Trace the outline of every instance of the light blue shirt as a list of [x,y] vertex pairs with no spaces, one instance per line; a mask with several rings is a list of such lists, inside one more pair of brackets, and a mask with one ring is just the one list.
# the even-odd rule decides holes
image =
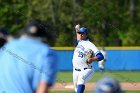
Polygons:
[[45,44],[39,41],[31,39],[32,38],[19,38],[21,39],[17,39],[13,40],[0,49],[0,53],[1,51],[0,58],[0,93],[34,93],[36,90],[39,81],[43,81],[48,83],[48,84],[52,85],[55,81],[57,70],[57,57],[55,51],[49,48],[48,45]]

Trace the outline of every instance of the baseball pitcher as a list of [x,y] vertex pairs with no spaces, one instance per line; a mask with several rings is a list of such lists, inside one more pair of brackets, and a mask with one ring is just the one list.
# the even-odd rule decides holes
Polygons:
[[88,36],[88,32],[87,28],[83,27],[80,28],[80,25],[77,25],[75,26],[76,32],[78,45],[76,47],[74,51],[73,58],[72,63],[73,61],[73,79],[75,91],[77,93],[83,93],[85,88],[85,84],[87,80],[89,80],[92,76],[94,72],[94,68],[92,66],[92,62],[96,61],[96,62],[104,59],[104,58],[102,54],[94,44],[89,41]]

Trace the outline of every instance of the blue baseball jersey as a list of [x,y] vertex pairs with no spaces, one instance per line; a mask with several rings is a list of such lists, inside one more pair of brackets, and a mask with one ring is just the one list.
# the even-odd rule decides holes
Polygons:
[[56,76],[57,70],[57,56],[54,50],[50,49],[47,44],[45,44],[38,40],[34,40],[30,38],[25,37],[23,38],[13,40],[0,49],[0,71],[1,69],[0,76],[0,93],[35,93],[36,90],[38,85],[39,81],[43,81],[46,82],[51,85],[54,84]]

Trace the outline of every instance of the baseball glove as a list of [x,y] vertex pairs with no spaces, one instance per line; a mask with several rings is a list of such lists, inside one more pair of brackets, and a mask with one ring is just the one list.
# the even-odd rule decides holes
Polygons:
[[90,64],[87,60],[91,57],[92,57],[94,53],[95,52],[90,49],[88,49],[85,53],[85,57],[87,65],[88,64]]

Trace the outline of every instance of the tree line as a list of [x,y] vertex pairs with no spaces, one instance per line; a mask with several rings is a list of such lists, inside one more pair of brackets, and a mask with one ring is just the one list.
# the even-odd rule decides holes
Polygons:
[[42,21],[46,24],[48,31],[49,36],[51,36],[51,39],[46,37],[47,42],[52,46],[72,46],[76,44],[75,35],[75,31],[74,26],[79,23],[80,25],[88,28],[89,32],[89,37],[92,42],[97,46],[139,46],[140,44],[140,25],[140,4],[138,0],[40,0],[7,0],[0,0],[0,26],[5,26],[8,28],[12,35],[17,36],[17,34],[24,26],[28,21],[34,19],[38,19]]

